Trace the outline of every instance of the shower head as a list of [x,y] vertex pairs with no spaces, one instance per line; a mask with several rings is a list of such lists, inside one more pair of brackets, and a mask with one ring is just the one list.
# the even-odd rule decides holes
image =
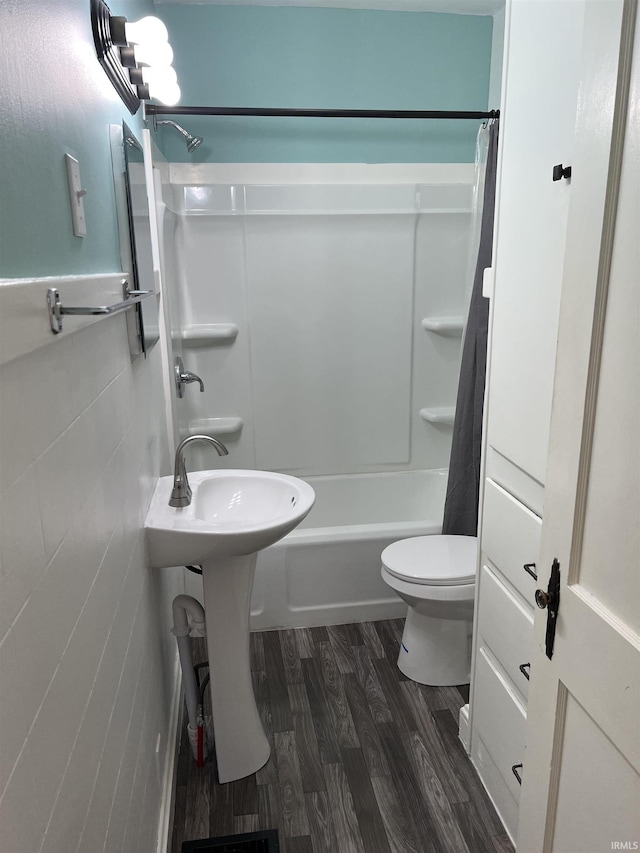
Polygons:
[[198,136],[193,136],[189,134],[187,140],[187,149],[188,153],[191,153],[204,142],[203,138]]
[[203,143],[203,138],[198,136],[194,136],[181,126],[175,122],[170,120],[158,121],[156,120],[156,116],[154,114],[154,130],[163,125],[169,126],[179,132],[184,139],[187,145],[187,149],[188,153],[191,153]]

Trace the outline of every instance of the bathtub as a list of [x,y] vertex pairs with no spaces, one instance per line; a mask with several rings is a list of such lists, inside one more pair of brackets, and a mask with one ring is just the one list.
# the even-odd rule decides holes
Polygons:
[[251,610],[251,630],[263,630],[286,627],[304,627],[400,617],[406,614],[406,606],[383,582],[380,575],[380,553],[387,545],[401,538],[440,533],[446,485],[446,470],[433,470],[369,474],[305,477],[316,491],[316,502],[309,515],[298,528],[258,555]]

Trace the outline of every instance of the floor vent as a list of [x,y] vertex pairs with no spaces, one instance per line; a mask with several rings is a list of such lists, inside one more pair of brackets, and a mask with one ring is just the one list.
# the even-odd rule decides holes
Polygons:
[[278,830],[268,830],[266,831],[246,833],[222,837],[185,841],[182,846],[182,853],[279,853]]

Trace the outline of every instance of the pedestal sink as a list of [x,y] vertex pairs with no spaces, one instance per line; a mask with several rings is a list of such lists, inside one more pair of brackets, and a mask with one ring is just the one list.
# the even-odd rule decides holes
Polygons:
[[193,493],[191,505],[175,509],[168,505],[174,477],[159,478],[145,523],[148,558],[152,568],[202,564],[212,708],[219,781],[225,783],[254,773],[269,760],[270,748],[259,717],[251,680],[249,652],[249,621],[251,593],[258,551],[274,543],[296,527],[309,512],[315,500],[315,493],[309,484],[294,477],[270,472],[243,470],[190,472],[189,479]]

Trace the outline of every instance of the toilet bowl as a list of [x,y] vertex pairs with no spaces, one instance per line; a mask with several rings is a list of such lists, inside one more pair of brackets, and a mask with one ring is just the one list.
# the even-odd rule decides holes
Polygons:
[[431,535],[400,540],[388,546],[382,553],[382,579],[409,605],[398,660],[398,668],[411,680],[430,686],[449,686],[469,683],[470,676],[470,637],[474,603],[477,545],[477,537],[442,535]]

